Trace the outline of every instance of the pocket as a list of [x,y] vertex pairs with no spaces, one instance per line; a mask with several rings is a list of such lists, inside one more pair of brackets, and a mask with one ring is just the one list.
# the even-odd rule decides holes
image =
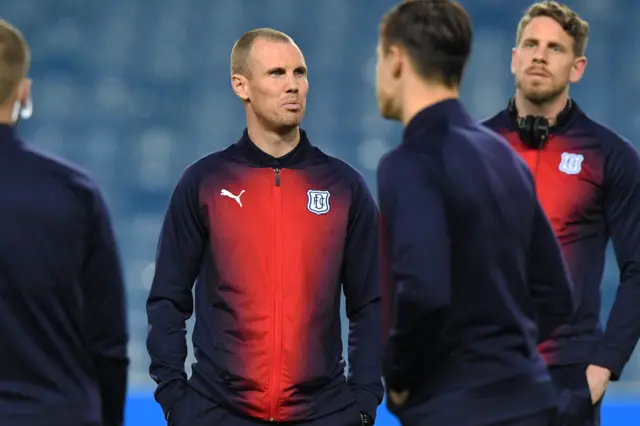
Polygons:
[[593,405],[591,399],[591,394],[586,375],[586,367],[577,369],[576,374],[577,376],[570,390],[570,402],[568,410],[569,420],[568,425],[581,425],[588,421],[592,417],[593,409]]
[[579,384],[578,388],[579,390],[579,394],[587,401],[589,406],[592,406],[593,404],[591,401],[591,393],[589,385],[586,374],[586,367],[581,370],[581,374],[579,376]]
[[350,415],[349,414],[349,419],[353,419],[353,422],[350,421],[348,424],[354,426],[362,426],[362,417],[361,412],[357,404],[355,403],[350,406],[348,410]]

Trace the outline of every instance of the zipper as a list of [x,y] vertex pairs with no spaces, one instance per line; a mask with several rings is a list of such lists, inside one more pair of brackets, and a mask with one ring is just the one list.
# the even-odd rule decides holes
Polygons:
[[533,173],[534,181],[534,188],[537,195],[538,183],[538,175],[540,166],[541,158],[541,154],[544,148],[549,142],[550,138],[551,140],[551,135],[548,135],[546,141],[544,140],[539,141],[538,148],[537,146],[537,151],[535,169]]
[[538,181],[538,174],[540,165],[541,157],[542,147],[539,147],[537,150],[536,163],[534,173],[534,187],[537,193]]
[[282,272],[283,268],[282,249],[282,201],[280,169],[275,167],[275,187],[273,193],[273,230],[274,234],[273,273],[273,283],[274,287],[273,296],[273,352],[269,394],[270,400],[268,418],[270,422],[277,421],[277,413],[279,401],[279,388],[281,371],[281,362],[282,310]]

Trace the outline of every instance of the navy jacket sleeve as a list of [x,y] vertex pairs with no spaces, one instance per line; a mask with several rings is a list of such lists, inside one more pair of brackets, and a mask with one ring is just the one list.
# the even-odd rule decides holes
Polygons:
[[86,255],[83,267],[82,279],[84,288],[83,294],[87,333],[102,398],[103,422],[105,426],[122,426],[127,383],[128,358],[127,351],[128,337],[126,315],[126,302],[121,264],[117,247],[112,229],[110,217],[105,203],[99,189],[93,189],[90,218],[91,222]]
[[560,248],[552,228],[545,215],[537,199],[535,199],[535,207],[531,238],[531,247],[529,269],[529,281],[532,297],[535,307],[540,341],[547,340],[557,328],[570,322],[577,304],[573,300],[572,284],[569,277],[569,273]]
[[380,307],[380,288],[378,234],[378,210],[362,176],[358,174],[358,180],[354,189],[351,206],[342,276],[346,302],[346,310],[349,321],[348,353],[349,363],[348,383],[361,411],[375,417],[378,405],[382,402],[384,392],[382,382],[381,360],[382,348],[380,329],[381,312]]
[[419,157],[408,152],[398,150],[383,159],[378,170],[378,188],[383,227],[391,279],[396,292],[386,296],[392,298],[392,310],[383,366],[387,389],[400,390],[411,388],[411,375],[418,357],[422,358],[421,363],[429,359],[428,348],[434,347],[437,337],[445,322],[451,296],[450,251],[451,251],[444,194],[436,172],[419,163]]
[[610,152],[605,164],[605,215],[620,271],[620,283],[614,303],[611,310],[603,339],[594,354],[593,364],[608,368],[612,374],[612,380],[618,380],[640,337],[640,181],[640,160],[637,152],[627,141],[620,141],[620,145]]
[[199,181],[187,170],[178,183],[171,198],[161,231],[156,258],[155,273],[147,303],[148,328],[147,347],[151,360],[150,375],[158,385],[155,393],[155,397],[167,417],[174,402],[183,395],[187,377],[184,366],[187,353],[186,334],[186,322],[193,314],[193,299],[192,290],[198,274],[206,242],[206,233],[199,206]]

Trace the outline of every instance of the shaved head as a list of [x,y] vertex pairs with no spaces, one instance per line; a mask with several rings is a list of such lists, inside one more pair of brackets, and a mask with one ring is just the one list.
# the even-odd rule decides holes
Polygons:
[[249,62],[251,51],[257,39],[269,41],[295,44],[292,38],[282,32],[268,28],[260,28],[244,33],[234,44],[231,55],[231,75],[237,74],[245,76],[249,76],[250,71]]
[[279,31],[271,29],[257,29],[246,33],[235,43],[231,56],[231,83],[234,91],[244,104],[249,125],[255,129],[260,128],[281,133],[295,130],[302,120],[306,109],[306,99],[309,88],[306,63],[302,52],[291,37]]
[[28,46],[21,32],[4,20],[0,18],[0,105],[4,105],[8,102],[12,101],[11,97],[18,86],[26,77],[28,71],[30,60],[30,54]]

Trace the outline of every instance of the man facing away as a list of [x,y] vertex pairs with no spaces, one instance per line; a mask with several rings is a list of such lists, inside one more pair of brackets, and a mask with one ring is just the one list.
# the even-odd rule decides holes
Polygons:
[[[235,426],[282,422],[299,425],[353,426],[373,423],[377,407],[382,400],[377,208],[361,175],[345,163],[318,150],[299,127],[305,112],[308,88],[307,69],[303,55],[290,36],[271,29],[260,29],[248,32],[238,39],[231,53],[232,88],[245,105],[247,126],[239,141],[192,164],[183,174],[171,199],[161,233],[155,275],[148,301],[150,372],[158,384],[156,398],[173,426]],[[193,313],[192,289],[196,280],[193,342],[196,361],[188,381],[184,369],[186,353],[185,322]],[[349,326],[349,377],[345,380],[339,308],[341,289],[345,294]]]
[[[516,92],[506,108],[483,123],[503,135],[515,150],[528,164],[534,176],[538,197],[561,245],[575,288],[574,295],[577,313],[573,321],[541,344],[539,349],[550,367],[551,374],[560,392],[561,423],[580,426],[594,426],[600,424],[600,405],[609,380],[618,380],[640,337],[640,176],[640,162],[637,151],[622,137],[589,118],[569,95],[569,85],[580,81],[587,63],[585,53],[589,31],[588,23],[565,5],[553,1],[534,3],[523,16],[518,26],[515,46],[512,52],[511,69],[515,77]],[[600,291],[607,245],[611,238],[620,270],[620,285],[604,332],[600,320],[601,298]]]
[[[403,143],[382,158],[378,172],[378,188],[388,277],[395,288],[383,293],[391,299],[390,330],[384,358],[384,376],[389,396],[389,407],[405,425],[451,426],[548,426],[553,418],[557,396],[546,366],[536,350],[538,335],[547,335],[572,318],[571,288],[558,244],[536,198],[532,177],[526,166],[500,136],[472,121],[459,99],[459,88],[472,44],[472,27],[466,11],[454,1],[415,1],[398,4],[383,18],[378,49],[377,90],[381,116],[404,123]],[[536,312],[544,312],[544,321],[536,324]]]
[[98,187],[85,173],[59,160],[30,148],[18,137],[15,128],[19,119],[30,109],[29,48],[21,33],[5,21],[0,20],[0,243],[0,390],[0,426],[122,426],[128,368],[125,296],[121,267],[108,212]]

